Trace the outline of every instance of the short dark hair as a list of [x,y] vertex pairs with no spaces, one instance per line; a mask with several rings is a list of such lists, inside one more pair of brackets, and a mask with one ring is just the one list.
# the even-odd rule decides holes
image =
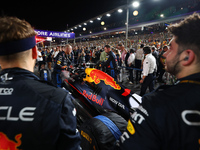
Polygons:
[[168,29],[175,37],[176,35],[176,42],[179,46],[179,52],[183,51],[184,50],[189,49],[193,50],[195,54],[199,57],[200,57],[200,16],[196,13],[193,14],[186,18],[178,24],[172,25],[168,27]]
[[163,49],[168,48],[167,46],[164,46]]
[[110,45],[105,45],[106,48],[110,48]]
[[147,46],[143,48],[144,54],[150,54],[151,52],[151,50],[149,46]]
[[134,49],[130,49],[130,53],[134,53]]
[[140,48],[143,48],[144,46],[144,44],[142,44],[141,43]]

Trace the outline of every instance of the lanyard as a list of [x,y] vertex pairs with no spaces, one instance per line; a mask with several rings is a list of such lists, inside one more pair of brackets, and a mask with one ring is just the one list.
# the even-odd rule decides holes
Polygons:
[[187,83],[196,84],[200,85],[200,82],[199,81],[189,80],[183,80],[178,83]]

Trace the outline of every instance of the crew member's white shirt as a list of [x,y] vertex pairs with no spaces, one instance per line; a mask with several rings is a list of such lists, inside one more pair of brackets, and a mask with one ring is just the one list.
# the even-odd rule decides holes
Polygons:
[[128,65],[133,64],[134,66],[135,62],[135,54],[133,53],[131,53],[128,59]]
[[143,73],[142,71],[143,75],[144,76],[148,76],[148,74],[152,74],[157,68],[156,61],[155,57],[151,54],[147,54],[145,60],[144,58],[143,67]]
[[43,58],[41,52],[37,51],[38,56],[37,57],[37,61],[43,61]]

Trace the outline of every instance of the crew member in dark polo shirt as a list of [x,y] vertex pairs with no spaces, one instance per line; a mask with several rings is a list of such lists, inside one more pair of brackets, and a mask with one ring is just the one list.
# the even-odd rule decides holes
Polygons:
[[80,137],[76,127],[76,111],[71,100],[70,94],[62,89],[53,86],[40,80],[37,76],[33,74],[35,62],[37,55],[36,38],[35,40],[36,33],[28,22],[12,17],[4,17],[0,19],[0,62],[2,70],[0,73],[0,149],[4,149],[43,150],[80,150]]
[[141,106],[132,114],[128,123],[126,132],[123,133],[114,150],[133,150],[131,149],[141,150],[196,150],[200,149],[200,41],[200,16],[197,14],[193,14],[180,23],[175,25],[171,25],[168,29],[174,36],[170,43],[170,48],[164,55],[166,58],[166,71],[174,75],[178,78],[178,82],[174,85],[168,85],[162,86],[152,93],[143,97]]

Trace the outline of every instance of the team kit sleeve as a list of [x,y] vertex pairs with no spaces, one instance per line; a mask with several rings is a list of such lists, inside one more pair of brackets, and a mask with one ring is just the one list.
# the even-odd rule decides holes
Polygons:
[[56,58],[55,65],[56,65],[56,69],[57,69],[61,70],[62,64],[61,66],[62,60],[62,56],[61,56],[58,54]]
[[76,110],[71,100],[71,96],[69,95],[67,95],[64,102],[60,118],[59,122],[60,126],[60,133],[57,145],[57,149],[60,150],[80,150],[80,135],[77,128],[76,115]]
[[148,112],[148,104],[143,104],[145,105],[139,106],[139,107],[131,116],[129,121],[128,119],[128,123],[126,131],[124,132],[120,138],[121,139],[117,141],[115,147],[114,145],[113,150],[160,150],[161,146],[160,135],[157,129],[158,129],[155,122],[155,118],[153,116],[149,110]]
[[143,76],[148,76],[149,68],[150,63],[146,58],[143,63]]
[[62,55],[58,55],[56,58],[56,69],[61,70],[66,69],[64,68],[67,67],[62,65],[63,57]]

